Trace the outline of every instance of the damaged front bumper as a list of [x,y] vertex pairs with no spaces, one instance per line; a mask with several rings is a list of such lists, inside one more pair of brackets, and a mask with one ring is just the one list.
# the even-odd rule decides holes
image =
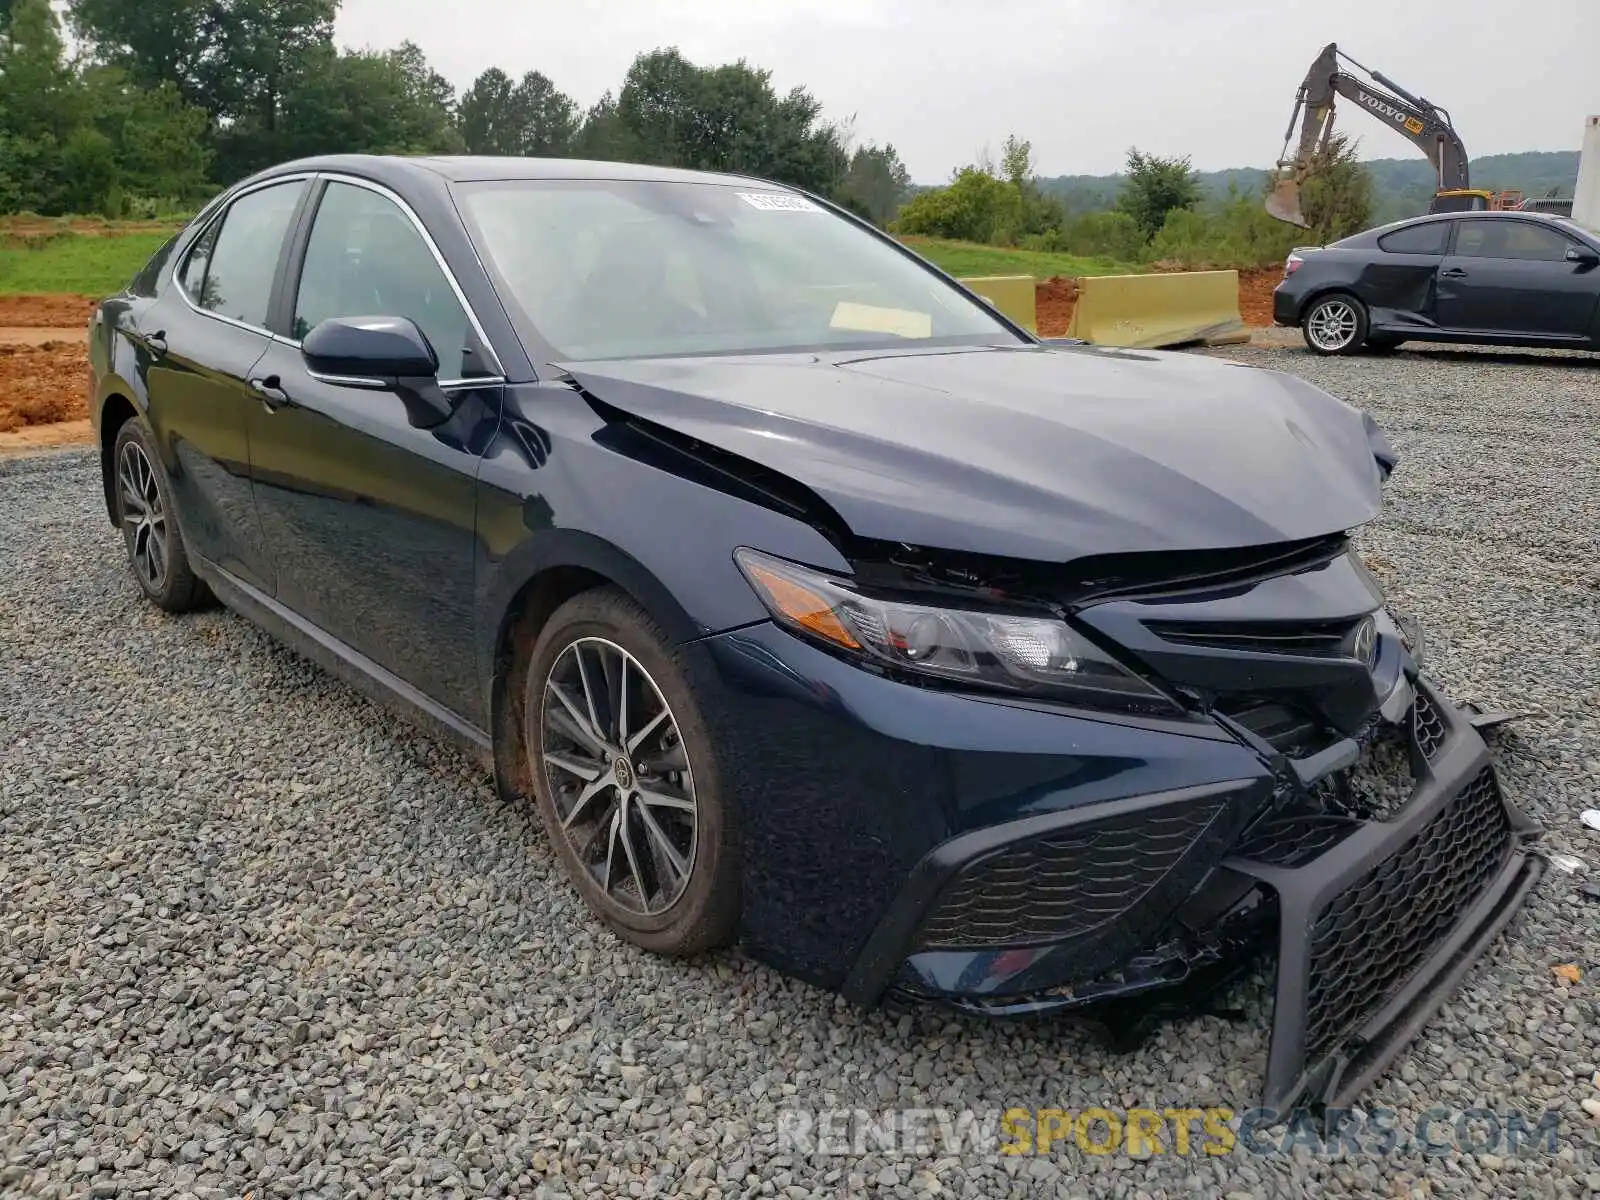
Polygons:
[[1437,1009],[1527,896],[1544,865],[1528,848],[1539,828],[1506,800],[1485,743],[1470,719],[1420,677],[1407,684],[1393,728],[1409,767],[1409,798],[1376,817],[1361,820],[1331,804],[1316,771],[1188,788],[1007,823],[953,838],[923,857],[858,959],[842,991],[865,1004],[892,992],[992,1015],[1114,1010],[1188,989],[1203,995],[1275,944],[1277,963],[1273,1029],[1262,1103],[1282,1110],[1304,1100],[1343,1105],[1367,1087]]

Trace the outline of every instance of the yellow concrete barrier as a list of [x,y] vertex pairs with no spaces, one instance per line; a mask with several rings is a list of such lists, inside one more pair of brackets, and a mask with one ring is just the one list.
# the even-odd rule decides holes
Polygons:
[[1036,330],[1036,302],[1035,281],[1033,276],[998,276],[962,278],[960,282],[969,289],[988,299],[1004,315],[1031,331]]
[[1250,335],[1240,315],[1238,272],[1228,270],[1093,277],[1079,279],[1080,290],[1067,336],[1103,345],[1137,348],[1151,348],[1201,343],[1215,345],[1248,341]]

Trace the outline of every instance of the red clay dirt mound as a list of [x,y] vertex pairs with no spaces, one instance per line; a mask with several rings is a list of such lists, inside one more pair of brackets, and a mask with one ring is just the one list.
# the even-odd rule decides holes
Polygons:
[[87,385],[89,369],[87,345],[74,342],[54,341],[39,345],[0,345],[0,432],[36,425],[88,418]]
[[1036,321],[1038,334],[1042,337],[1065,337],[1070,324],[1079,288],[1075,280],[1059,276],[1037,282],[1036,287]]
[[1245,269],[1239,272],[1240,286],[1240,311],[1246,325],[1253,327],[1270,327],[1273,323],[1273,292],[1284,276],[1281,267]]
[[98,302],[94,297],[66,294],[0,295],[0,328],[63,328],[85,326]]
[[[1065,337],[1070,324],[1079,289],[1075,280],[1058,276],[1036,283],[1036,318],[1038,335],[1042,337]],[[1251,327],[1268,327],[1273,324],[1272,307],[1272,294],[1282,277],[1281,268],[1272,267],[1241,270],[1239,274],[1240,288],[1240,312],[1245,324]]]

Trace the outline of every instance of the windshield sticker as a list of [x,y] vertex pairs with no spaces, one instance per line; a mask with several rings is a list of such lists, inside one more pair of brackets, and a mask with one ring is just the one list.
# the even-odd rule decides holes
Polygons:
[[739,197],[749,205],[762,211],[779,212],[823,212],[820,206],[802,196],[778,193],[738,193]]
[[911,339],[923,339],[932,336],[932,316],[928,313],[904,310],[846,301],[837,304],[830,322],[830,329],[850,332],[879,333]]

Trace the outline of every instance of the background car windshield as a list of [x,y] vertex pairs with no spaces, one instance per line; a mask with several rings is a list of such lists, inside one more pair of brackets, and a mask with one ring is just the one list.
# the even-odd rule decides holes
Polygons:
[[559,360],[962,344],[1018,344],[1018,339],[987,310],[871,234],[800,196],[749,186],[574,180],[505,182],[462,187],[463,208],[505,299],[515,304]]

